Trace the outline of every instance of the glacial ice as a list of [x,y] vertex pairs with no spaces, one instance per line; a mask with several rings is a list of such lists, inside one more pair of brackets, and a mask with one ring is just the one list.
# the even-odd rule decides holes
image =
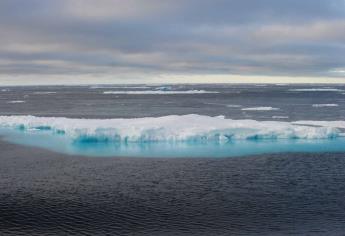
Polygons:
[[172,142],[198,142],[217,141],[221,142],[235,140],[285,139],[324,139],[335,138],[344,136],[345,121],[298,121],[294,122],[272,121],[240,120],[228,119],[222,116],[213,117],[193,114],[188,115],[173,115],[161,117],[134,118],[128,119],[77,119],[56,117],[14,116],[0,116],[0,128],[19,129],[25,132],[38,132],[43,131],[58,135],[66,135],[74,141],[85,142],[155,142],[159,141]]

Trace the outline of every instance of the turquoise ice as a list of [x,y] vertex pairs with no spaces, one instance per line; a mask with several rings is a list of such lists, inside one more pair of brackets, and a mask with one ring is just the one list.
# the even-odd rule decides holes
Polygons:
[[43,148],[58,152],[75,155],[96,156],[145,157],[221,157],[242,156],[269,153],[290,152],[338,152],[345,151],[345,140],[343,131],[345,126],[345,122],[341,121],[326,122],[322,121],[308,121],[288,122],[227,119],[221,116],[214,117],[197,115],[186,115],[182,116],[172,116],[129,119],[74,119],[55,117],[14,116],[0,116],[0,135],[9,142]]

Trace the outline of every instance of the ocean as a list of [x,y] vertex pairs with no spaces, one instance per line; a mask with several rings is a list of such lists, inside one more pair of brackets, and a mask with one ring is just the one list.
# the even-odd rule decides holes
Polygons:
[[[145,85],[137,86],[131,85],[113,86],[109,85],[99,86],[38,86],[16,87],[0,87],[0,115],[24,115],[79,118],[124,118],[157,117],[172,115],[196,114],[210,116],[222,115],[234,119],[274,120],[279,118],[287,121],[308,120],[342,120],[345,115],[344,105],[345,95],[345,85],[287,85],[283,84],[273,85],[264,84],[252,85],[248,84],[242,85],[212,84],[208,85]],[[247,108],[260,108],[256,111],[242,110]],[[323,104],[323,107],[314,107],[319,104]],[[279,109],[270,111],[270,107]],[[175,93],[180,90],[180,94]]]
[[334,85],[238,84],[232,85],[218,84],[206,85],[121,85],[0,87],[0,192],[0,235],[343,235],[345,214],[344,185],[345,149],[344,133],[345,125],[345,85]]

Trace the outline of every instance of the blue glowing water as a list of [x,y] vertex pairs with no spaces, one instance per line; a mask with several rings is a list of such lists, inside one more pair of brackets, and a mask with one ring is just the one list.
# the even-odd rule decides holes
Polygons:
[[152,157],[156,158],[163,157],[171,158],[190,157],[208,158],[211,157],[217,158],[263,154],[272,153],[301,152],[345,152],[345,138],[317,139],[287,139],[237,140],[224,142],[220,143],[215,141],[203,142],[148,142],[134,143],[112,142],[80,142],[72,140],[64,134],[53,134],[45,129],[38,132],[27,132],[17,129],[0,129],[0,133],[4,136],[3,140],[18,144],[42,148],[71,155],[79,155],[101,157]]

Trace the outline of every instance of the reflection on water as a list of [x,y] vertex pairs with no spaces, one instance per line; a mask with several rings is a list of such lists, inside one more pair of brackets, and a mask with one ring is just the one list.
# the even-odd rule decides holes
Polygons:
[[340,152],[345,151],[345,138],[315,139],[286,139],[236,140],[223,142],[201,141],[195,142],[191,141],[179,142],[143,142],[139,143],[129,142],[122,142],[86,140],[75,140],[62,133],[52,133],[45,129],[41,129],[36,131],[28,131],[17,129],[0,129],[0,134],[3,134],[5,140],[19,144],[39,147],[67,154],[91,156],[136,157],[211,157],[215,158],[261,154],[270,153],[297,152]]
[[222,158],[218,159],[200,158],[103,158],[71,157],[36,149],[0,143],[0,235],[12,236],[25,235],[130,235],[167,236],[252,235],[343,235],[345,222],[345,161],[344,154],[287,154],[255,156],[244,158]]

